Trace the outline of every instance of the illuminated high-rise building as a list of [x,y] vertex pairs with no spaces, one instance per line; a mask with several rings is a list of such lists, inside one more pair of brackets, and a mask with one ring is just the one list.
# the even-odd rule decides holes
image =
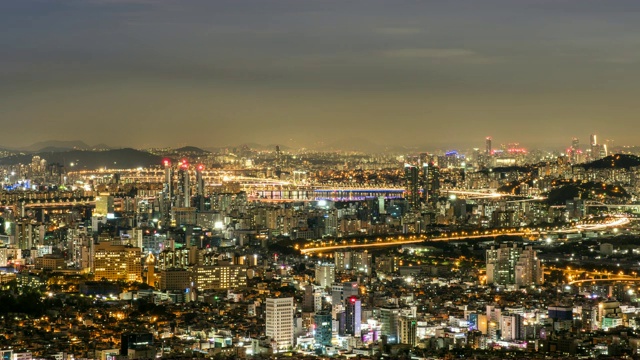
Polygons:
[[314,319],[314,338],[316,347],[327,346],[332,346],[332,317],[330,312],[326,311],[315,314]]
[[429,171],[427,175],[427,184],[429,200],[432,202],[437,202],[439,197],[440,191],[440,171],[438,167],[435,167],[432,162],[429,166]]
[[572,140],[572,144],[569,150],[570,154],[570,159],[572,163],[578,163],[580,159],[579,158],[579,151],[580,153],[579,146],[579,139],[575,137]]
[[597,142],[597,135],[591,133],[590,138],[590,145],[591,159],[594,160],[601,158],[601,154],[600,147]]
[[114,198],[107,193],[100,193],[96,198],[96,205],[92,215],[99,216],[105,216],[105,217],[109,214],[114,214]]
[[303,300],[303,304],[302,308],[303,312],[318,312],[322,310],[322,295],[323,291],[322,287],[317,285],[309,284],[305,286],[305,292]]
[[352,269],[351,264],[351,252],[349,251],[337,251],[335,252],[334,253],[334,260],[336,268],[339,271],[343,271]]
[[282,169],[281,171],[282,166],[281,161],[282,161],[281,156],[281,150],[279,146],[277,144],[276,147],[276,154],[275,169],[275,173],[276,177],[280,177],[281,173],[282,175]]
[[[159,253],[157,261],[159,271],[176,268],[181,269],[187,269],[190,264],[196,264],[195,258],[196,248],[181,248],[179,249],[166,249]],[[190,257],[192,257],[194,261],[190,261]]]
[[165,180],[164,186],[164,190],[167,194],[171,195],[172,189],[172,170],[170,160],[166,159],[163,160],[164,170],[164,182]]
[[606,157],[608,154],[608,148],[607,144],[609,141],[608,139],[606,143],[602,144],[598,144],[597,140],[597,136],[593,133],[591,136],[591,158],[594,160],[600,159]]
[[141,248],[122,245],[115,245],[108,241],[103,241],[94,246],[93,263],[93,272],[96,280],[105,279],[111,281],[135,281],[140,282],[142,279],[142,259]]
[[574,150],[577,150],[579,147],[579,139],[575,137],[572,140],[572,144],[571,148]]
[[317,264],[316,266],[315,273],[316,283],[322,287],[322,288],[326,288],[330,286],[335,280],[335,275],[336,267],[334,264],[326,263],[324,264]]
[[204,183],[202,171],[204,170],[204,166],[201,164],[196,167],[196,185],[197,195],[200,196],[204,196]]
[[198,211],[201,212],[205,210],[205,187],[203,175],[204,165],[200,164],[196,168],[196,194],[195,205]]
[[163,161],[164,167],[164,179],[163,190],[165,197],[171,201],[173,197],[173,170],[171,166],[170,160],[166,159]]
[[184,269],[175,268],[161,271],[159,275],[160,275],[159,287],[161,291],[184,291],[191,286],[192,278],[192,272],[188,270]]
[[165,224],[170,222],[170,216],[171,208],[173,204],[173,170],[169,159],[163,159],[164,171],[164,180],[162,198],[161,204],[163,216]]
[[415,210],[418,208],[420,195],[419,187],[418,172],[418,168],[410,164],[405,164],[404,170],[405,180],[405,192],[406,190],[405,197],[408,200],[409,210]]
[[422,164],[422,197],[424,202],[428,204],[429,198],[429,178],[428,180],[429,174],[429,163],[425,160]]
[[501,314],[499,319],[500,323],[500,331],[501,333],[500,338],[505,341],[510,341],[523,339],[524,318],[519,314],[508,314]]
[[178,180],[179,204],[176,206],[185,208],[191,206],[190,185],[190,176],[188,166],[186,160],[181,163],[180,168],[178,172]]
[[153,254],[151,253],[150,252],[145,261],[145,264],[147,268],[146,279],[146,284],[155,287],[155,258]]
[[372,267],[372,255],[366,250],[361,252],[353,251],[340,251],[334,252],[334,258],[336,270],[337,272],[351,271],[363,273],[370,275]]
[[361,301],[359,297],[355,296],[351,296],[345,300],[345,333],[352,336],[360,336],[361,328]]
[[358,282],[344,282],[342,283],[336,283],[332,284],[332,304],[334,308],[338,306],[344,306],[345,300],[352,296],[359,296],[359,289]]
[[372,265],[372,256],[367,250],[360,252],[351,252],[351,262],[352,266],[355,271],[369,275],[371,275]]
[[417,321],[415,317],[409,316],[400,316],[398,319],[398,342],[402,344],[407,344],[412,347],[416,347],[417,337]]
[[502,244],[499,248],[492,247],[486,251],[486,268],[487,284],[492,284],[526,286],[543,283],[544,279],[543,271],[540,260],[537,257],[536,251],[530,246],[521,249],[516,243],[511,247],[506,244]]
[[492,138],[490,137],[486,137],[485,144],[485,155],[490,156],[492,155]]
[[285,351],[294,346],[294,298],[291,297],[287,298],[266,298],[266,330],[265,335],[274,342],[274,352]]
[[385,197],[383,196],[379,196],[378,199],[378,210],[379,214],[386,214],[385,199]]
[[614,147],[615,141],[611,139],[607,139],[604,145],[607,150],[607,155],[608,157],[608,152],[609,150],[613,151]]
[[246,286],[247,275],[246,277],[247,268],[242,265],[198,265],[193,267],[193,279],[196,287],[199,291],[210,290],[220,290],[233,289]]
[[26,218],[15,222],[14,233],[15,243],[19,249],[30,249],[38,245],[43,245],[46,229],[44,224]]
[[196,209],[193,207],[174,207],[171,212],[172,219],[174,220],[175,224],[179,226],[182,225],[192,225],[196,224],[197,218]]
[[381,328],[381,335],[387,337],[387,342],[390,344],[397,344],[399,340],[398,328],[398,324],[400,315],[400,308],[393,306],[384,306],[379,309]]

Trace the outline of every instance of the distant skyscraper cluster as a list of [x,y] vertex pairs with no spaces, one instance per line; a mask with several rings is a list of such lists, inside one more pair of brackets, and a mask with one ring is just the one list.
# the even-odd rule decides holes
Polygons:
[[574,164],[597,160],[608,156],[609,149],[607,143],[604,144],[598,143],[597,136],[596,134],[591,134],[589,140],[589,145],[587,148],[581,147],[579,139],[574,137],[570,146],[566,152],[570,162]]

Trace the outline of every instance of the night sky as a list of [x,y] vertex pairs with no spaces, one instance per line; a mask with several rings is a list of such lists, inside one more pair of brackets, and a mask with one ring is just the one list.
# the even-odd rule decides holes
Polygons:
[[590,133],[597,133],[600,139],[614,139],[616,145],[640,144],[640,1],[636,0],[387,0],[76,0],[0,0],[0,123],[3,137],[0,147],[17,147],[44,140],[82,140],[90,144],[140,147],[193,145],[211,147],[249,142],[309,147],[354,141],[433,148],[444,146],[483,146],[484,136],[493,136],[495,143],[519,142],[528,146],[568,146],[575,135],[585,144]]

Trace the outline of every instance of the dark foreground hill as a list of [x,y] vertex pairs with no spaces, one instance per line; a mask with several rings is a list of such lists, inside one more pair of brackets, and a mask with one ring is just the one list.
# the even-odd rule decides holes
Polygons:
[[640,166],[640,158],[634,155],[622,154],[614,154],[595,161],[575,166],[581,167],[587,170],[594,169],[628,169],[636,166]]

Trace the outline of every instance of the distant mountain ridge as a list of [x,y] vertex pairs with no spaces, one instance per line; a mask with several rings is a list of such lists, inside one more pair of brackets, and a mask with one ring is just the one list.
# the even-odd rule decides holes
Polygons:
[[72,162],[74,164],[74,168],[90,170],[104,168],[128,168],[147,167],[161,164],[162,157],[130,148],[100,151],[72,150],[68,151],[48,152],[40,152],[23,155],[15,155],[0,159],[0,165],[7,165],[26,164],[30,163],[33,156],[39,156],[50,164],[55,163],[62,164],[70,170]]
[[[52,146],[48,146],[37,150],[32,152],[39,153],[43,153],[60,152],[64,152],[72,150],[74,150],[74,148],[59,147]],[[78,149],[81,150],[88,150],[86,149]],[[27,151],[30,152],[32,151]]]
[[46,151],[45,149],[49,149],[49,151],[60,151],[76,149],[81,150],[88,150],[92,148],[82,141],[77,140],[75,141],[67,141],[53,140],[51,141],[44,141],[35,143],[30,145],[26,147],[18,148],[17,150],[29,152],[33,152]]
[[7,151],[27,153],[48,152],[61,152],[73,150],[103,150],[114,149],[111,146],[101,143],[94,146],[91,146],[82,141],[78,140],[70,141],[53,140],[49,141],[45,141],[37,142],[25,147],[10,148],[6,148]]

